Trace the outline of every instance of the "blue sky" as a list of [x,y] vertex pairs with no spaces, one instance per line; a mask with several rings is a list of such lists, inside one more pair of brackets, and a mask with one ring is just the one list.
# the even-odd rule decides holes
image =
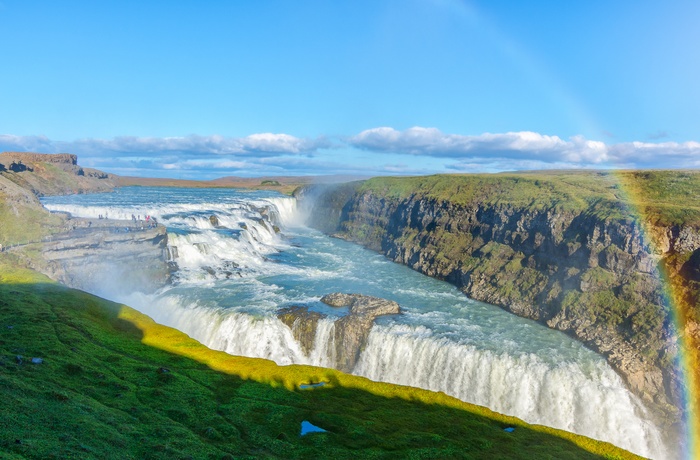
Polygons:
[[241,176],[329,174],[415,174],[557,168],[700,168],[700,3],[695,0],[644,1],[470,1],[466,0],[242,1],[80,1],[0,0],[0,54],[4,62],[0,78],[0,150],[78,153],[81,164],[124,175],[194,178]]

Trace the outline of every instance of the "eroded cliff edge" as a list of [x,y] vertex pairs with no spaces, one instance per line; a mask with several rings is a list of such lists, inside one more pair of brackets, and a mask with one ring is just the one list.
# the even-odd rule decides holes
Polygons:
[[2,152],[0,156],[0,250],[13,256],[17,264],[35,269],[68,286],[95,292],[107,293],[120,282],[140,291],[157,289],[169,280],[170,268],[166,261],[167,236],[165,227],[148,225],[144,222],[121,221],[108,219],[80,219],[61,213],[49,213],[40,203],[38,196],[112,191],[115,177],[109,174],[79,166],[75,154],[44,154],[21,152]]
[[[651,406],[664,423],[670,425],[679,419],[680,380],[673,364],[679,349],[658,271],[666,271],[687,281],[688,290],[692,295],[700,251],[699,213],[686,198],[685,214],[679,216],[660,208],[661,200],[657,197],[654,210],[629,200],[628,193],[646,188],[648,192],[683,193],[676,185],[679,178],[690,182],[691,189],[700,183],[700,174],[696,173],[657,173],[649,178],[636,173],[614,176],[602,173],[436,176],[416,178],[380,178],[332,187],[318,186],[301,189],[297,194],[301,202],[311,207],[309,224],[325,232],[363,245],[425,274],[452,282],[471,298],[484,301],[565,332],[602,354],[627,382],[630,388]],[[687,314],[686,329],[695,320]]]

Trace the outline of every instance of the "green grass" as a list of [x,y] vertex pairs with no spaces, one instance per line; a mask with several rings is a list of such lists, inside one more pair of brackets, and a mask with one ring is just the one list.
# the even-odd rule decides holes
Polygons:
[[[549,428],[530,425],[457,400],[440,393],[374,382],[331,370],[306,366],[278,366],[267,360],[235,357],[207,348],[178,331],[160,325],[132,309],[54,283],[30,270],[19,269],[7,255],[0,257],[0,450],[3,458],[196,459],[249,458],[549,458],[636,458],[614,446]],[[302,419],[327,429],[328,433],[299,436]],[[313,390],[299,390],[299,383],[328,382],[327,386]],[[30,364],[31,356],[45,359],[43,364]],[[505,426],[517,427],[514,433],[503,432]]]
[[606,173],[582,173],[572,172],[554,175],[546,173],[520,173],[457,175],[442,175],[411,177],[383,177],[367,180],[359,188],[360,192],[372,191],[391,198],[402,199],[414,196],[443,201],[465,206],[479,204],[493,206],[507,206],[519,209],[541,210],[554,209],[560,211],[579,212],[583,211],[603,213],[607,217],[620,217],[625,215],[625,210],[613,205],[620,195],[615,179]]
[[620,178],[625,187],[629,192],[630,198],[648,222],[657,225],[665,226],[682,224],[696,227],[700,227],[700,171],[695,170],[691,171],[637,171],[620,173]]
[[518,173],[453,175],[442,175],[411,177],[379,177],[365,181],[359,188],[360,193],[371,191],[390,198],[404,199],[414,195],[440,201],[444,200],[459,205],[482,204],[492,206],[506,205],[518,209],[537,211],[552,209],[561,212],[585,212],[606,219],[632,219],[638,211],[644,219],[657,225],[669,225],[680,224],[700,226],[700,171],[622,171],[600,172],[576,171],[539,171]]

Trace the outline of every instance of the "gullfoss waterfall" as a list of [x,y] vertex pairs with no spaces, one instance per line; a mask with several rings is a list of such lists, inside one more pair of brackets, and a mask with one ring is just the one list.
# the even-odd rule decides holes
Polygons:
[[[146,220],[154,218],[168,228],[168,256],[174,269],[172,283],[155,293],[132,292],[117,281],[95,293],[134,306],[159,322],[179,329],[208,346],[233,354],[271,359],[279,364],[306,364],[338,368],[375,380],[414,386],[439,391],[533,423],[552,426],[607,441],[644,456],[664,459],[668,454],[660,433],[647,416],[646,410],[604,359],[563,334],[505,312],[500,308],[468,299],[453,286],[425,276],[360,247],[304,227],[293,198],[271,192],[216,189],[168,189],[129,186],[108,194],[43,198],[46,208],[84,217]],[[336,320],[349,312],[320,303],[321,296],[334,292],[359,293],[397,301],[402,307],[402,314],[378,317],[351,368],[343,369],[337,350]],[[301,305],[321,315],[315,327],[294,331],[279,318],[281,308]]]

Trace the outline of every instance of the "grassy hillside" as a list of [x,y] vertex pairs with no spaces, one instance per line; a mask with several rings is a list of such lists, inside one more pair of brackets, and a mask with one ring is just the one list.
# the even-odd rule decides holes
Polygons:
[[594,210],[603,209],[614,216],[618,216],[616,207],[594,206],[598,203],[608,204],[617,200],[620,194],[616,180],[607,173],[596,174],[572,172],[553,175],[548,173],[459,175],[447,175],[425,176],[407,178],[391,177],[376,178],[366,181],[360,191],[373,190],[395,198],[406,198],[412,195],[416,195],[435,200],[446,200],[459,205],[481,204],[493,206],[501,204],[534,210],[555,209],[570,211]]
[[[61,195],[79,193],[104,192],[114,189],[114,177],[101,172],[87,168],[83,169],[78,166],[71,166],[59,165],[47,162],[36,162],[29,165],[32,169],[31,171],[15,172],[6,171],[2,173],[4,177],[27,190],[31,190],[39,196],[48,195]],[[83,175],[78,174],[81,170]]]
[[[0,260],[0,401],[0,450],[5,458],[155,458],[446,458],[635,458],[611,445],[540,426],[532,426],[437,393],[374,382],[335,371],[305,366],[277,366],[269,361],[231,356],[210,350],[176,330],[159,325],[130,308],[55,284],[33,272],[16,268],[6,254]],[[301,420],[307,420],[329,431],[299,437]],[[328,382],[324,387],[308,390],[298,389],[301,383]],[[41,364],[31,364],[32,357],[44,359]],[[504,432],[505,427],[516,427],[513,433]]]
[[690,171],[642,171],[626,172],[620,175],[621,180],[629,194],[629,197],[641,213],[650,223],[661,226],[682,225],[700,227],[700,170]]

